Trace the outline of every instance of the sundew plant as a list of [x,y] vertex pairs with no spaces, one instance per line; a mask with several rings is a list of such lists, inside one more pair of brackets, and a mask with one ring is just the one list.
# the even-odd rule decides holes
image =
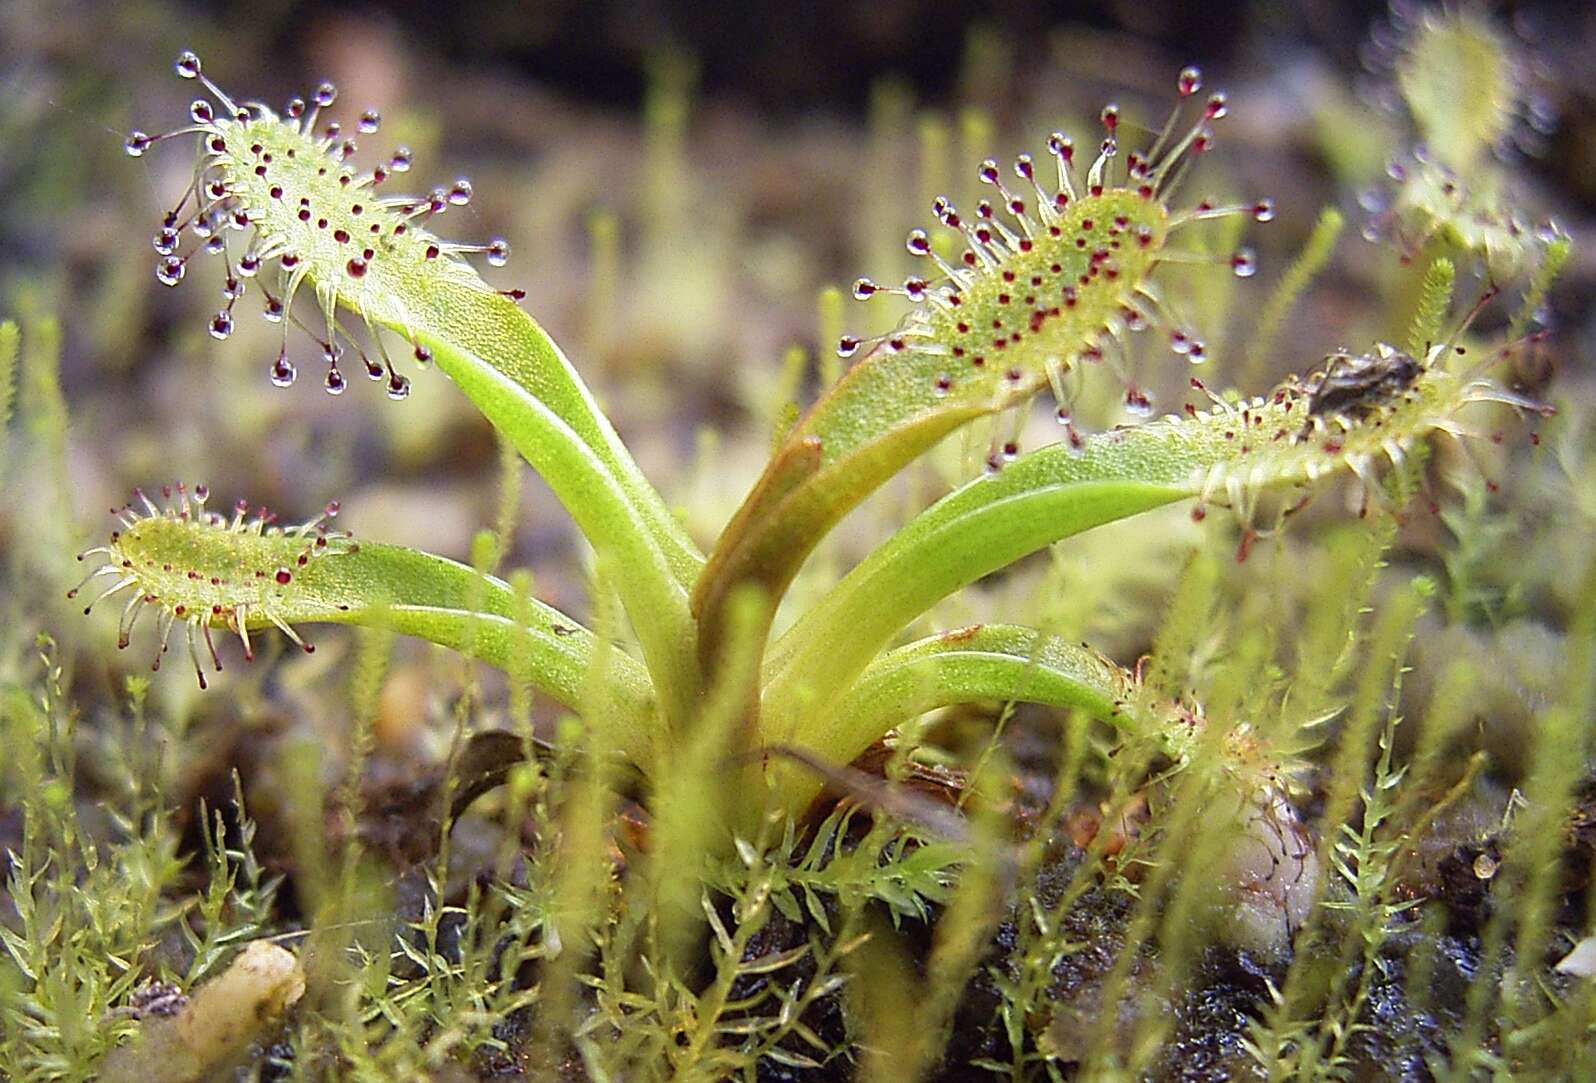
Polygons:
[[[1522,166],[1496,152],[1547,125],[1525,44],[1476,10],[1402,8],[1368,49],[1382,119],[1327,108],[1318,126],[1326,160],[1364,124],[1392,159],[1377,179],[1343,166],[1359,196],[1288,223],[1293,192],[1238,195],[1225,127],[1247,107],[1188,66],[1074,129],[1033,131],[1017,157],[978,159],[992,123],[965,116],[969,180],[928,165],[927,217],[850,287],[820,292],[821,355],[798,348],[738,386],[762,421],[741,492],[706,435],[696,481],[657,487],[590,385],[631,307],[691,305],[678,250],[709,228],[670,208],[691,173],[680,58],[659,64],[646,113],[644,272],[622,297],[617,219],[592,219],[592,322],[563,349],[539,321],[539,289],[500,284],[511,250],[469,179],[414,185],[431,167],[405,147],[369,158],[384,119],[346,106],[330,82],[279,107],[240,96],[190,50],[174,66],[194,98],[180,124],[128,133],[123,149],[169,207],[151,222],[155,280],[214,302],[185,350],[248,359],[257,378],[185,406],[201,432],[255,415],[254,399],[319,386],[358,418],[442,440],[441,410],[497,443],[497,517],[455,559],[384,540],[381,524],[285,483],[272,502],[325,507],[318,515],[279,513],[199,479],[143,475],[98,537],[79,547],[58,325],[39,290],[16,291],[23,320],[0,327],[6,485],[44,514],[6,519],[15,582],[0,693],[7,873],[0,915],[0,1076],[30,1079],[1125,1079],[1576,1078],[1596,1032],[1589,721],[1596,696],[1596,565],[1590,545],[1589,412],[1568,377],[1553,292],[1575,249],[1569,231],[1531,208]],[[555,593],[514,561],[525,464],[581,539]],[[1366,285],[1309,320],[1316,278],[1340,265]],[[655,382],[660,414],[693,412],[692,390]],[[881,91],[871,140],[912,121]],[[946,121],[919,124],[922,153],[949,159]],[[1261,233],[1285,228],[1296,256],[1260,262]],[[881,236],[898,226],[892,201],[861,201]],[[363,375],[392,402],[366,413]],[[138,455],[94,466],[121,482]]]

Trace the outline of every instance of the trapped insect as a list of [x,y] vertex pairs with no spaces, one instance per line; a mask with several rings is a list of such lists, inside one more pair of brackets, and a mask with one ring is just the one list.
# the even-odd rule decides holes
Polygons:
[[1327,356],[1323,368],[1308,379],[1307,386],[1309,416],[1317,417],[1337,415],[1362,419],[1390,403],[1412,386],[1424,370],[1424,365],[1409,355],[1386,343],[1376,343],[1373,352],[1357,355],[1343,349]]

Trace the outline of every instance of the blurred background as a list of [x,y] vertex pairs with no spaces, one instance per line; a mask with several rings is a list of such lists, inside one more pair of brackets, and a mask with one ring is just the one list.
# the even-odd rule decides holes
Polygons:
[[[972,202],[978,160],[1035,151],[1056,127],[1091,145],[1100,104],[1120,100],[1132,131],[1161,126],[1182,64],[1198,63],[1232,107],[1187,196],[1275,197],[1276,221],[1247,229],[1262,268],[1253,280],[1197,283],[1177,293],[1210,344],[1215,382],[1258,392],[1337,347],[1399,336],[1407,313],[1374,303],[1401,269],[1396,251],[1360,238],[1389,159],[1412,144],[1389,77],[1390,11],[1380,3],[895,3],[393,3],[58,3],[0,2],[0,313],[61,319],[61,383],[69,424],[56,473],[30,444],[0,523],[5,545],[57,538],[34,563],[16,558],[17,582],[49,583],[35,604],[64,617],[52,561],[103,531],[132,485],[204,479],[223,500],[242,495],[298,518],[338,497],[355,532],[465,558],[474,532],[495,523],[504,473],[493,433],[437,373],[414,373],[416,392],[399,404],[361,381],[336,400],[322,391],[316,348],[306,335],[289,336],[299,382],[280,390],[267,379],[279,336],[247,298],[235,334],[223,343],[205,333],[220,300],[220,264],[200,259],[179,289],[157,283],[150,238],[190,177],[192,152],[177,139],[133,160],[122,151],[127,131],[178,128],[195,86],[174,76],[172,58],[187,47],[227,92],[277,105],[329,78],[340,88],[334,114],[350,122],[369,106],[384,119],[356,157],[373,165],[401,143],[415,152],[406,191],[471,177],[476,198],[435,223],[449,240],[509,239],[510,265],[483,271],[500,288],[515,287],[596,389],[643,466],[707,545],[761,468],[775,426],[837,371],[836,334],[885,330],[898,315],[889,302],[843,300],[855,275],[891,280],[908,270],[903,233],[927,222],[934,195]],[[1596,184],[1596,9],[1584,3],[1493,6],[1494,19],[1522,56],[1535,118],[1508,149],[1516,200],[1535,221],[1551,216],[1575,237],[1575,258],[1542,315],[1556,331],[1555,368],[1576,399],[1589,371]],[[580,616],[586,611],[580,555],[555,503],[525,471],[505,564],[532,568],[542,597]],[[1333,261],[1266,357],[1248,357],[1240,331],[1328,205],[1349,219]],[[956,454],[849,523],[828,569],[962,475]],[[1160,412],[1178,409],[1187,374],[1168,364],[1144,374]],[[1090,420],[1101,426],[1126,420],[1110,388]]]

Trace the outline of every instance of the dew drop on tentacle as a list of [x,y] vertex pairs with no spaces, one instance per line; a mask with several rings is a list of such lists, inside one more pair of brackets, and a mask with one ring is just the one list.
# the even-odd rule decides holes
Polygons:
[[1202,85],[1202,75],[1200,69],[1194,66],[1187,66],[1181,70],[1178,76],[1177,83],[1178,92],[1182,98],[1189,97],[1201,89]]
[[1230,266],[1234,274],[1241,279],[1251,277],[1257,272],[1257,264],[1255,254],[1251,248],[1240,248],[1230,259]]
[[[194,182],[152,238],[158,280],[171,287],[183,280],[194,250],[220,254],[225,264],[224,308],[208,317],[207,332],[218,339],[230,338],[239,317],[236,303],[252,278],[260,280],[264,319],[284,325],[291,319],[290,299],[298,291],[313,292],[330,321],[338,310],[360,311],[375,336],[370,313],[391,264],[428,260],[453,267],[465,253],[481,253],[488,267],[506,266],[511,245],[498,236],[483,244],[458,244],[435,238],[419,222],[472,200],[474,187],[464,176],[419,198],[385,198],[369,193],[378,182],[412,167],[412,152],[401,144],[383,164],[362,177],[340,163],[356,151],[349,138],[377,133],[382,120],[375,108],[350,116],[342,127],[327,111],[339,96],[332,83],[323,83],[311,94],[288,101],[285,117],[258,103],[241,108],[203,72],[197,56],[186,51],[177,58],[176,73],[199,84],[185,104],[184,128],[166,133],[131,132],[126,151],[139,157],[155,144],[181,134],[194,135],[198,153]],[[404,398],[412,385],[383,354],[380,364],[350,339],[372,379],[394,398]],[[323,348],[326,390],[340,394],[350,382],[340,363],[347,331],[329,329]],[[420,364],[432,358],[413,330],[388,323],[393,314],[379,304],[382,326],[406,335]],[[268,367],[274,384],[287,387],[297,375],[288,359],[285,345]],[[494,291],[515,302],[526,297],[520,288]],[[245,233],[243,240],[230,243],[231,229]],[[184,253],[185,234],[195,238]]]
[[271,381],[276,387],[287,388],[293,384],[297,375],[295,367],[287,358],[285,352],[280,354],[271,366],[270,375]]

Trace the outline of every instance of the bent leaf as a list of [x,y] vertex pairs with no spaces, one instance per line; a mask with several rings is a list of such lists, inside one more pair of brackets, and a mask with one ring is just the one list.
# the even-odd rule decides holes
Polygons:
[[831,709],[873,656],[904,628],[947,595],[1045,546],[1084,530],[1183,499],[1228,504],[1249,524],[1268,491],[1302,487],[1329,475],[1353,473],[1370,484],[1381,460],[1401,458],[1404,449],[1434,429],[1464,435],[1455,413],[1467,403],[1486,400],[1528,405],[1488,382],[1461,377],[1436,367],[1416,367],[1413,384],[1385,401],[1357,403],[1366,413],[1311,414],[1316,401],[1308,386],[1286,384],[1270,398],[1090,437],[1079,453],[1065,444],[1041,449],[950,494],[910,522],[851,572],[772,648],[767,665],[763,739],[808,744]]
[[[1205,123],[1225,113],[1224,95],[1214,95],[1189,133],[1170,139],[1170,128],[1145,157],[1129,153],[1125,171],[1115,180],[1117,109],[1104,110],[1109,140],[1082,182],[1074,173],[1072,143],[1057,133],[1048,142],[1058,167],[1058,186],[1045,189],[1028,154],[1014,163],[1021,191],[1007,189],[994,162],[983,163],[979,175],[1001,198],[1002,217],[984,200],[968,222],[943,198],[933,207],[945,228],[961,231],[968,247],[957,265],[942,259],[923,230],[909,235],[909,250],[937,264],[940,279],[910,278],[900,290],[888,291],[862,278],[854,290],[861,299],[880,292],[901,292],[920,304],[815,405],[787,439],[726,530],[694,588],[693,604],[707,647],[714,642],[727,594],[739,582],[753,582],[778,599],[820,538],[860,501],[913,459],[964,423],[1028,401],[1050,384],[1063,409],[1069,404],[1066,376],[1081,360],[1100,358],[1110,339],[1163,318],[1148,279],[1166,252],[1170,231],[1189,222],[1233,213],[1272,217],[1271,204],[1218,208],[1206,203],[1178,213],[1164,201],[1165,189],[1212,140]],[[1182,74],[1181,93],[1189,96],[1201,83],[1190,68]],[[1176,340],[1200,357],[1201,345],[1179,331]],[[839,352],[852,352],[864,344],[846,337]]]
[[[585,704],[584,686],[602,645],[594,634],[554,608],[530,598],[518,599],[508,583],[456,562],[399,546],[361,542],[327,528],[322,518],[290,528],[268,526],[261,518],[246,523],[242,507],[231,520],[204,510],[204,489],[192,498],[183,490],[167,508],[124,509],[124,527],[90,552],[106,558],[85,583],[103,577],[112,580],[86,607],[131,588],[123,613],[119,646],[128,646],[135,625],[146,610],[156,613],[158,637],[157,668],[176,627],[182,625],[191,659],[202,688],[206,664],[222,669],[211,631],[222,628],[240,637],[247,659],[254,657],[251,633],[275,627],[307,651],[314,649],[295,632],[295,625],[317,622],[380,626],[425,639],[475,657],[529,682],[533,688],[576,710]],[[654,697],[647,675],[635,661],[614,650],[602,660],[615,702],[614,719],[593,720],[614,726],[616,742],[642,770],[650,766]]]
[[[411,384],[388,357],[383,330],[403,336],[419,361],[434,360],[545,479],[594,548],[614,552],[617,586],[650,664],[674,705],[689,703],[696,674],[686,590],[702,563],[685,532],[644,478],[571,365],[542,329],[515,304],[521,291],[494,291],[461,256],[478,252],[497,265],[508,257],[507,243],[466,244],[443,241],[426,228],[427,220],[472,197],[466,180],[423,197],[387,196],[382,184],[410,165],[407,151],[366,174],[350,165],[354,142],[316,129],[317,113],[337,96],[330,83],[319,88],[312,108],[297,100],[283,117],[260,102],[236,102],[202,74],[199,58],[186,52],[177,60],[178,75],[199,81],[211,95],[190,107],[200,149],[193,195],[204,201],[191,220],[206,249],[223,255],[228,275],[227,306],[210,321],[211,334],[225,339],[234,327],[234,305],[254,278],[269,315],[284,325],[284,345],[271,369],[274,383],[292,383],[296,367],[288,360],[286,332],[301,288],[313,293],[325,326],[326,389],[337,394],[348,385],[339,363],[352,351],[395,399],[407,396]],[[155,237],[160,281],[175,286],[193,255],[177,255],[182,236],[181,203]],[[367,348],[339,320],[340,310],[355,313],[369,332]],[[126,145],[138,157],[160,138],[135,132]],[[229,233],[245,232],[243,251],[229,251]],[[375,131],[374,114],[360,130]]]
[[[986,700],[1035,703],[1085,714],[1156,742],[1167,757],[1177,762],[1185,756],[1194,727],[1186,724],[1196,717],[1177,710],[1153,711],[1134,675],[1087,646],[1072,644],[1038,629],[1012,625],[977,625],[937,634],[888,652],[871,663],[836,708],[806,736],[808,745],[825,749],[828,762],[849,763],[894,727],[934,709]],[[787,775],[775,788],[791,809],[805,808],[820,785],[813,772],[779,764],[772,768]]]

